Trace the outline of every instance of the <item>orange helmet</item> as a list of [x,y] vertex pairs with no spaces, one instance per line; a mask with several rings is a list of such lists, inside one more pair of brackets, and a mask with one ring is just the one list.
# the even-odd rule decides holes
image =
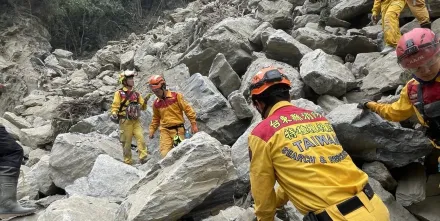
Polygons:
[[251,97],[253,95],[258,95],[260,94],[270,87],[276,84],[284,84],[290,86],[291,86],[291,82],[290,81],[284,73],[283,69],[277,68],[272,67],[274,66],[270,66],[262,69],[252,78],[251,84],[249,88]]
[[162,87],[165,83],[165,81],[163,77],[159,75],[154,75],[149,78],[149,85],[151,89],[157,89],[162,88]]

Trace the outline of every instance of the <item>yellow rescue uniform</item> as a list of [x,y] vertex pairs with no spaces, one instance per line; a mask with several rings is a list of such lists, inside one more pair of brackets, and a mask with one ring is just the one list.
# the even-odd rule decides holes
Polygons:
[[131,143],[133,134],[137,142],[137,147],[140,161],[144,160],[147,156],[147,149],[144,138],[143,133],[143,129],[139,119],[131,120],[126,118],[126,109],[128,105],[132,102],[139,102],[141,110],[146,110],[146,103],[143,97],[137,92],[132,93],[130,97],[126,102],[122,108],[120,113],[118,113],[121,103],[129,95],[129,90],[125,87],[121,88],[123,89],[115,92],[113,102],[111,108],[111,113],[118,115],[119,119],[120,137],[120,141],[123,147],[123,152],[124,162],[127,164],[132,164]]
[[[248,139],[249,144],[251,189],[255,204],[255,212],[259,221],[272,221],[276,212],[276,208],[290,200],[303,215],[310,212],[321,215],[324,211],[334,220],[375,220],[386,221],[390,220],[388,210],[377,194],[372,195],[371,199],[362,191],[368,182],[368,176],[353,163],[350,157],[342,148],[330,123],[321,114],[295,107],[285,100],[274,105],[270,111],[269,116],[254,128]],[[354,197],[357,196],[364,206],[344,216],[337,208],[338,204]],[[276,180],[280,186],[275,193],[274,187]]]
[[[419,121],[423,126],[427,126],[422,116],[418,110],[414,105],[417,101],[417,94],[419,82],[415,79],[411,79],[405,86],[402,90],[400,94],[399,100],[391,104],[387,104],[372,102],[368,102],[367,107],[371,110],[375,112],[382,117],[388,120],[397,122],[405,120],[416,114]],[[438,76],[435,81],[435,82],[424,88],[424,103],[427,104],[437,101],[440,101],[440,76]],[[434,145],[436,143],[432,142],[435,147],[440,149],[440,146]]]
[[430,19],[429,15],[425,2],[425,0],[406,0],[408,6],[412,13],[416,18],[421,25],[425,24],[430,23]]
[[154,101],[153,106],[153,117],[149,129],[150,134],[154,134],[160,125],[160,148],[161,156],[165,157],[168,152],[173,148],[173,136],[178,135],[183,141],[184,137],[184,118],[183,113],[184,111],[192,125],[196,125],[196,114],[192,108],[184,99],[182,94],[168,90],[165,93],[165,98],[163,99],[158,98]]
[[374,0],[374,3],[372,11],[373,16],[378,16],[380,12],[382,15],[382,26],[384,34],[384,38],[385,44],[389,46],[396,47],[397,43],[401,36],[399,24],[399,16],[405,5],[405,0]]

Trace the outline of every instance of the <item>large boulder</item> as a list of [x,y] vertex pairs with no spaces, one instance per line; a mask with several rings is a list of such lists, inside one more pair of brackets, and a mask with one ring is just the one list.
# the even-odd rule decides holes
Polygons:
[[349,90],[356,87],[356,82],[354,77],[352,73],[344,65],[337,61],[330,55],[321,50],[322,49],[317,49],[307,54],[301,59],[300,64],[300,73],[301,77],[306,85],[310,86],[317,94],[326,94],[336,96],[340,96],[344,94]]
[[108,137],[108,136],[96,133],[83,134],[75,133],[67,133],[58,135],[53,145],[49,163],[51,168],[51,177],[56,185],[61,188],[64,188],[73,183],[76,179],[87,176],[92,169],[96,159],[101,154],[107,154],[116,159],[122,160],[122,149],[119,140]]
[[128,197],[121,205],[118,211],[117,220],[137,221],[144,220],[164,220],[175,221],[191,211],[199,205],[206,208],[198,208],[208,210],[215,206],[224,204],[231,205],[233,200],[233,185],[237,179],[237,175],[231,160],[231,154],[228,146],[223,145],[213,138],[204,132],[198,132],[191,138],[185,140],[175,148],[157,165],[149,171],[149,175],[141,180],[132,190],[133,194]]
[[191,74],[196,73],[200,73],[207,76],[213,60],[218,53],[222,53],[233,69],[239,74],[245,73],[247,67],[252,61],[251,52],[252,54],[253,49],[248,40],[252,33],[259,25],[259,21],[248,17],[241,17],[237,18],[227,18],[212,27],[186,51],[181,60],[181,62],[187,65]]
[[219,53],[215,58],[210,69],[209,74],[209,78],[220,91],[226,99],[234,90],[239,89],[241,82],[240,78],[232,68],[227,61],[223,54]]
[[118,207],[118,204],[110,202],[104,199],[100,199],[86,196],[80,196],[76,195],[66,199],[58,200],[52,203],[44,212],[38,219],[37,221],[51,221],[70,220],[74,221],[85,220],[115,220],[115,213]]
[[232,145],[246,129],[248,124],[246,120],[242,120],[238,119],[226,98],[220,93],[212,82],[206,76],[202,76],[199,72],[190,77],[182,88],[182,91],[186,98],[197,113],[198,128],[202,131],[204,131],[212,136],[224,144]]
[[401,127],[397,127],[384,120],[374,113],[369,111],[363,111],[357,108],[357,104],[345,104],[338,107],[328,114],[327,117],[333,126],[340,142],[346,151],[355,159],[359,159],[369,161],[379,161],[391,168],[404,166],[430,153],[432,149],[432,145],[429,140],[425,137],[423,132]]
[[303,56],[312,51],[310,48],[294,39],[294,38],[282,30],[277,30],[276,32],[269,36],[268,41],[267,39],[266,54],[267,58],[276,60],[284,62],[291,65],[295,67],[299,67],[299,62],[303,57]]
[[400,85],[405,84],[403,77],[405,73],[404,69],[399,66],[397,62],[397,57],[395,52],[389,52],[386,56],[373,59],[375,60],[364,67],[368,71],[368,75],[363,79],[363,83],[361,89],[367,93],[367,95],[371,96],[376,95],[380,93],[394,90]]
[[143,174],[143,172],[135,168],[104,154],[100,154],[97,158],[91,171],[88,176],[77,179],[73,184],[66,187],[65,190],[70,195],[76,194],[102,198],[105,198],[122,201],[126,196],[131,187],[133,187],[140,179]]
[[259,2],[257,7],[258,13],[256,13],[257,18],[261,19],[261,20],[269,22],[275,29],[288,29],[292,27],[292,22],[291,13],[293,6],[289,1],[285,0],[278,0],[274,1],[268,0],[263,0]]
[[109,113],[103,113],[103,114],[87,118],[80,121],[69,129],[69,132],[74,133],[74,132],[83,133],[88,133],[95,132],[103,134],[108,135],[115,131],[119,128],[119,125],[114,123],[110,120]]
[[342,0],[335,6],[331,9],[331,16],[334,17],[338,18],[343,20],[350,21],[355,18],[361,14],[365,14],[370,12],[372,8],[373,4],[373,1],[365,0]]
[[304,27],[293,31],[292,36],[298,41],[305,45],[314,50],[318,48],[329,54],[333,54],[339,56],[344,57],[348,54],[355,55],[359,53],[365,53],[378,51],[378,48],[375,42],[367,37],[358,35],[354,36],[349,36],[343,35],[339,36],[325,33],[319,31],[312,28]]

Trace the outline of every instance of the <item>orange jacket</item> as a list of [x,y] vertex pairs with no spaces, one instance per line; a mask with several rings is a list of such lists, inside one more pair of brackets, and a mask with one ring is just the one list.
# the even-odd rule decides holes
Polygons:
[[153,104],[153,117],[149,129],[150,134],[152,134],[156,131],[159,126],[164,127],[170,127],[179,125],[184,123],[184,118],[183,113],[184,111],[193,126],[196,122],[196,114],[193,109],[184,99],[182,94],[168,90],[167,89],[165,99],[156,98]]
[[119,109],[121,104],[127,95],[128,95],[129,91],[126,87],[123,87],[122,90],[123,91],[121,94],[121,89],[117,90],[114,94],[114,97],[113,102],[111,106],[111,114],[117,114],[121,116],[125,116],[126,115],[125,110],[129,103],[138,101],[137,102],[141,105],[141,110],[146,110],[146,103],[144,99],[140,93],[135,91],[131,96],[129,100],[126,101],[123,108],[122,108],[120,113],[118,114]]
[[[361,191],[368,181],[368,176],[353,163],[350,157],[342,148],[330,123],[321,114],[295,107],[287,101],[281,101],[274,105],[270,111],[269,116],[256,126],[249,136],[248,141],[251,161],[250,166],[250,173],[251,189],[255,202],[256,215],[259,221],[273,221],[276,208],[286,203],[289,199],[303,215],[309,212],[320,212],[325,208],[349,198]],[[276,180],[280,186],[275,193],[274,186]]]
[[[371,110],[375,112],[382,117],[388,120],[397,122],[402,121],[407,119],[415,114],[422,125],[426,127],[427,126],[423,118],[417,109],[414,105],[415,102],[417,102],[417,92],[419,83],[416,79],[411,79],[405,86],[401,91],[399,100],[391,104],[385,104],[374,102],[368,102],[367,107]],[[429,87],[424,89],[424,94],[425,104],[440,100],[440,76],[436,78],[436,82]],[[440,149],[440,146],[436,146],[433,142],[433,145]]]

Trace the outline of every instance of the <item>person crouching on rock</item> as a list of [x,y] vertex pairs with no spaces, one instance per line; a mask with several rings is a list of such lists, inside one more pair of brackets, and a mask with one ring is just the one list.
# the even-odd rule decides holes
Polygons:
[[[401,91],[399,100],[391,104],[382,104],[370,101],[360,103],[358,107],[364,109],[370,109],[382,117],[388,120],[397,122],[405,120],[416,114],[421,125],[425,127],[425,133],[435,147],[440,149],[440,52],[440,41],[439,37],[429,29],[423,28],[415,28],[402,36],[399,41],[396,50],[397,57],[399,65],[413,74],[413,77]],[[435,165],[440,159],[436,155]]]
[[184,125],[184,120],[183,111],[191,123],[192,134],[199,132],[196,121],[196,114],[193,109],[185,100],[181,93],[172,91],[166,89],[166,83],[164,78],[159,75],[154,75],[149,78],[149,86],[153,92],[157,97],[153,104],[153,117],[149,129],[149,136],[151,140],[160,125],[160,151],[162,158],[166,156],[169,151],[182,140],[184,139],[185,130]]
[[[250,164],[250,176],[251,190],[255,205],[255,211],[258,221],[273,221],[277,210],[290,200],[301,213],[305,216],[304,220],[329,220],[340,221],[344,220],[353,221],[369,220],[390,221],[389,211],[379,196],[375,194],[368,182],[368,175],[358,168],[353,162],[351,158],[343,149],[339,142],[332,126],[324,116],[315,112],[296,107],[291,104],[289,91],[291,83],[282,70],[272,67],[268,67],[259,71],[252,79],[249,89],[251,96],[251,102],[261,115],[263,120],[256,126],[248,137]],[[276,180],[280,186],[275,192],[274,187]]]
[[[4,126],[0,123],[0,219],[5,219],[18,216],[23,216],[31,214],[36,212],[36,209],[23,207],[17,202],[17,190],[18,180],[20,173],[20,169],[22,162],[24,153],[22,148],[9,134],[6,130]],[[6,87],[0,83],[0,95],[5,91]]]
[[384,33],[384,37],[385,47],[381,52],[382,55],[386,54],[394,50],[401,35],[400,31],[399,22],[399,16],[405,5],[405,0],[374,0],[374,4],[372,10],[372,19],[374,23],[378,23],[378,17],[381,12],[382,16],[382,28]]
[[143,129],[139,119],[140,115],[140,110],[146,110],[146,103],[151,95],[148,93],[144,99],[139,92],[135,91],[133,77],[137,75],[137,72],[127,70],[120,73],[118,82],[124,86],[115,92],[113,102],[111,108],[111,119],[119,123],[120,131],[120,140],[122,144],[124,161],[127,164],[132,164],[131,142],[133,135],[136,139],[139,158],[141,164],[145,163],[147,159],[147,149],[143,133]]

